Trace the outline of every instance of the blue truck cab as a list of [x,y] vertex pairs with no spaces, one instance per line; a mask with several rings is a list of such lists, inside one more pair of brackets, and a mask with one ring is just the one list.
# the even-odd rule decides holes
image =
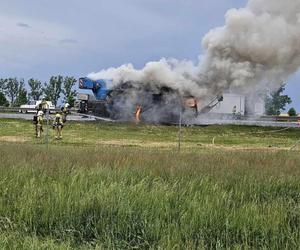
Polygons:
[[98,100],[106,100],[108,94],[111,92],[112,80],[108,79],[91,80],[90,78],[84,77],[83,78],[79,78],[79,88],[82,89],[88,90],[92,90],[93,93],[97,101]]

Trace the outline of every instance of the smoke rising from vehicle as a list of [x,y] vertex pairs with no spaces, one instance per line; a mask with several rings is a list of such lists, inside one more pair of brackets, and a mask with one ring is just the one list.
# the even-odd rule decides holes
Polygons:
[[224,27],[218,28],[211,31],[205,36],[202,43],[206,51],[205,58],[200,68],[200,74],[207,86],[210,86],[213,92],[220,89],[224,90],[233,88],[248,92],[267,88],[276,89],[293,73],[300,67],[300,0],[250,0],[245,8],[239,10],[235,9],[229,10],[226,15],[226,23]]
[[135,69],[132,64],[123,65],[118,68],[111,68],[95,73],[91,73],[88,77],[92,79],[108,78],[113,79],[113,84],[117,85],[121,83],[129,81],[135,84],[157,87],[166,86],[179,91],[183,95],[192,95],[198,98],[210,98],[225,91],[233,91],[239,93],[254,93],[268,89],[277,89],[292,74],[296,72],[300,65],[300,0],[250,0],[245,8],[229,10],[225,16],[225,25],[210,31],[201,41],[205,51],[203,58],[196,64],[190,61],[181,61],[174,59],[161,59],[160,61],[147,63],[143,69]]

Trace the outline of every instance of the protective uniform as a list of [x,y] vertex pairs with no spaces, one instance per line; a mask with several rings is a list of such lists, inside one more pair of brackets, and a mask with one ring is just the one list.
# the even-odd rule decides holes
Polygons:
[[46,112],[49,108],[49,106],[46,100],[44,98],[41,103],[39,105],[38,109],[44,111],[42,112]]
[[69,103],[65,103],[64,108],[67,112],[69,110],[67,109],[71,106],[70,105]]
[[62,113],[62,117],[63,123],[65,123],[67,118],[67,116],[69,112],[69,106],[71,106],[67,103],[65,103],[64,107],[61,109]]
[[43,131],[43,117],[44,115],[43,111],[38,111],[36,121],[36,137],[39,138],[40,138]]
[[62,139],[62,135],[63,121],[62,115],[59,113],[58,112],[55,116],[53,123],[53,129],[54,129],[56,134],[55,137],[57,139]]

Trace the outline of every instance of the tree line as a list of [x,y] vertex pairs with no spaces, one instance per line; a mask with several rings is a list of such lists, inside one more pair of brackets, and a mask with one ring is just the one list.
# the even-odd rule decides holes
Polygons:
[[[73,77],[57,75],[59,76],[52,76],[49,81],[42,83],[40,80],[32,78],[28,80],[26,88],[24,79],[10,78],[5,79],[1,78],[0,81],[0,106],[6,106],[17,107],[28,102],[28,100],[32,100],[36,101],[41,99],[43,97],[47,100],[52,102],[56,107],[60,98],[63,97],[63,101],[69,103],[73,108],[77,92],[74,88],[77,82],[77,80]],[[284,85],[276,91],[265,96],[265,109],[267,115],[279,115],[286,105],[292,102],[291,98],[283,93],[285,89]],[[292,107],[287,113],[291,116],[296,116],[298,112]]]
[[31,78],[27,82],[27,87],[24,80],[25,79],[9,78],[0,78],[0,106],[18,107],[23,104],[25,104],[30,100],[38,101],[44,98],[48,101],[52,101],[55,106],[57,106],[59,99],[63,97],[63,101],[69,103],[71,107],[74,106],[75,99],[77,94],[75,87],[77,81],[74,77],[64,76],[59,75],[57,76],[52,76],[49,81],[42,83],[40,80]]
[[[285,85],[283,85],[276,91],[272,92],[265,96],[265,107],[266,115],[270,115],[277,116],[281,114],[281,112],[285,110],[286,105],[290,104],[292,103],[292,99],[287,95],[282,94],[285,90]],[[287,113],[290,116],[296,116],[298,115],[296,109],[294,108],[290,108]]]

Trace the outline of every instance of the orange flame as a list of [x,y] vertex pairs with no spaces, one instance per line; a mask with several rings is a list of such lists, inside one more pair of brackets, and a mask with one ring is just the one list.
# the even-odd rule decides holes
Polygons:
[[142,108],[139,104],[136,108],[135,117],[136,123],[140,123],[141,119],[139,118],[141,118]]

